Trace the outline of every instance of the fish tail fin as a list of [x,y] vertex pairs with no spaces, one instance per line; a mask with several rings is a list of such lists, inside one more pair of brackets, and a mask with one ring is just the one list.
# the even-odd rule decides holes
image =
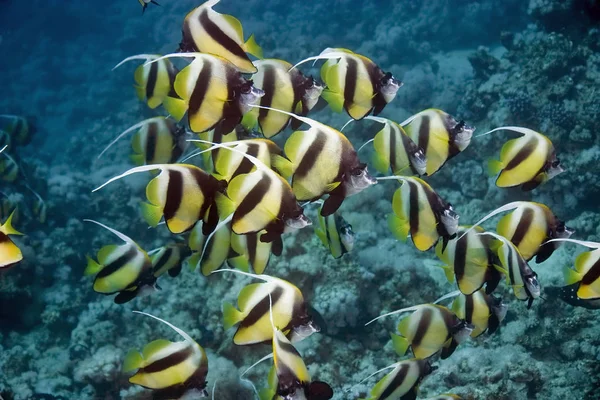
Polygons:
[[201,252],[194,252],[188,259],[188,266],[191,271],[195,271],[198,267],[200,262]]
[[273,168],[278,171],[278,173],[286,179],[290,179],[293,174],[294,170],[294,165],[291,161],[284,157],[279,155],[273,155],[271,162]]
[[248,260],[244,255],[241,255],[234,257],[227,260],[227,262],[230,266],[234,268],[245,272],[249,272],[250,270],[250,265]]
[[144,88],[136,85],[137,86],[134,86],[136,93],[136,95],[140,101],[144,101],[145,100],[146,92]]
[[181,121],[181,120],[187,111],[188,107],[185,100],[175,98],[171,97],[167,97],[163,99],[162,105],[165,109],[177,122]]
[[245,43],[244,45],[245,49],[245,51],[251,54],[260,59],[264,58],[263,57],[263,51],[256,41],[255,36],[253,33]]
[[143,218],[147,222],[150,227],[156,227],[159,223],[162,217],[163,212],[160,207],[147,202],[140,202],[140,206]]
[[244,314],[238,310],[230,303],[224,301],[223,306],[223,317],[224,329],[227,330],[242,320]]
[[234,213],[236,207],[234,202],[225,195],[221,193],[217,193],[215,197],[215,202],[217,209],[218,214],[220,219],[222,220],[228,217]]
[[487,169],[488,173],[490,176],[494,176],[498,174],[504,167],[503,163],[499,161],[494,159],[490,159],[489,161],[488,159]]
[[324,89],[321,95],[322,97],[329,105],[334,112],[340,113],[343,111],[344,103],[344,99],[343,94],[337,93],[332,91],[328,89]]
[[372,161],[374,166],[377,171],[383,174],[387,173],[390,167],[390,164],[389,159],[387,159],[380,154],[376,152],[375,152],[372,157]]
[[582,277],[583,277],[582,274],[568,267],[564,267],[563,273],[564,279],[567,285],[570,285],[581,281]]
[[409,344],[408,339],[402,336],[392,333],[390,333],[393,346],[394,349],[399,356],[404,356],[408,350]]
[[122,369],[123,372],[127,372],[131,371],[136,370],[142,367],[144,363],[143,356],[138,350],[132,349],[126,355],[123,362]]
[[98,273],[103,267],[102,265],[97,262],[92,258],[86,255],[87,261],[87,265],[84,271],[84,275],[87,276],[94,275]]
[[440,266],[443,270],[446,277],[449,283],[453,283],[455,279],[454,269],[451,266],[447,265],[444,265]]
[[264,388],[260,390],[258,394],[260,400],[272,400],[276,394],[277,394],[275,389],[273,388]]
[[0,232],[2,232],[7,235],[22,235],[24,234],[20,232],[15,229],[12,225],[12,220],[15,213],[16,209],[11,212],[11,213],[3,225],[0,226]]
[[404,220],[393,214],[388,215],[388,226],[393,235],[398,239],[403,241],[407,240],[410,228],[409,224]]
[[129,157],[133,164],[137,165],[135,166],[140,166],[145,164],[144,155],[142,154],[131,154]]

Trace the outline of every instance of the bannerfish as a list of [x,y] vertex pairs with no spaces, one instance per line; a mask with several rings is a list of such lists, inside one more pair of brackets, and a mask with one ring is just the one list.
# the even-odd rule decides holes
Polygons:
[[326,48],[320,55],[308,58],[297,63],[294,68],[304,62],[322,59],[327,59],[321,70],[321,78],[327,87],[322,91],[322,96],[336,113],[345,110],[354,120],[360,120],[372,112],[376,116],[383,110],[386,105],[394,99],[398,90],[403,84],[390,73],[384,71],[370,59],[364,56],[342,48]]
[[241,21],[230,15],[218,13],[212,9],[221,0],[209,0],[187,14],[184,21],[182,31],[182,40],[180,47],[180,52],[197,52],[214,54],[227,60],[243,73],[256,73],[257,69],[251,62],[246,53],[250,53],[259,59],[263,57],[262,50],[252,34],[245,43]]
[[443,239],[442,251],[446,246],[449,240],[455,237],[458,230],[459,215],[455,212],[453,206],[441,198],[425,181],[415,177],[393,177],[402,181],[402,186],[394,192],[392,203],[393,214],[388,215],[388,226],[396,238],[405,241],[409,233],[416,248],[423,252],[433,247],[441,237]]
[[174,242],[168,244],[148,253],[151,259],[152,265],[153,275],[157,278],[166,273],[171,277],[175,277],[179,275],[182,269],[182,266],[186,258],[191,255],[190,249],[183,243]]
[[221,149],[217,147],[209,151],[201,151],[209,149],[211,145],[206,143],[219,143],[217,144],[236,141],[241,138],[238,136],[237,128],[228,133],[223,133],[219,131],[211,130],[210,131],[195,134],[197,138],[204,142],[192,141],[191,142],[194,146],[200,149],[203,161],[203,165],[206,171],[211,173],[214,172],[214,161]]
[[368,397],[361,400],[413,400],[417,398],[419,386],[425,377],[431,374],[438,367],[433,367],[430,361],[425,359],[408,359],[396,363],[382,369],[369,376],[367,379],[380,372],[394,368],[391,372],[385,375],[371,390]]
[[[34,122],[32,122],[32,118],[28,118],[21,116],[5,114],[0,115],[0,120],[8,121],[8,124],[0,124],[0,130],[7,132],[15,144],[22,146],[27,145],[31,141],[31,137],[36,131]],[[2,148],[1,144],[0,148]]]
[[125,63],[134,60],[143,60],[144,64],[138,66],[134,73],[134,77],[135,83],[134,87],[139,100],[146,102],[149,108],[154,109],[165,103],[169,98],[174,99],[180,99],[174,89],[175,78],[178,72],[177,68],[167,59],[158,54],[140,54],[125,58],[112,69],[115,70]]
[[485,285],[485,290],[488,294],[494,291],[501,279],[501,273],[494,267],[498,263],[496,254],[490,246],[493,238],[479,234],[485,231],[479,225],[466,233],[468,227],[460,226],[457,232],[457,237],[448,241],[447,247],[443,250],[443,243],[439,242],[435,249],[437,257],[446,264],[442,267],[449,282],[456,280],[459,290],[466,295],[473,294]]
[[506,204],[489,213],[478,222],[479,225],[494,216],[507,211],[514,210],[499,221],[496,229],[499,234],[507,238],[516,246],[523,257],[528,261],[535,257],[538,264],[548,259],[559,246],[560,242],[550,240],[560,238],[568,238],[575,232],[560,221],[546,205],[540,203],[523,201],[519,201]]
[[251,233],[243,235],[231,234],[231,249],[235,255],[226,261],[232,267],[245,272],[250,272],[250,266],[253,272],[259,275],[263,274],[269,262],[271,253],[277,256],[281,256],[282,248],[277,246],[283,243],[278,241],[267,243],[260,240],[260,236],[265,232],[263,231],[256,233]]
[[10,238],[9,235],[23,235],[12,227],[12,221],[15,211],[13,211],[2,225],[0,225],[0,269],[7,268],[13,266],[22,260],[23,256],[21,251]]
[[47,219],[47,207],[46,203],[41,196],[26,183],[24,184],[34,195],[32,211],[33,211],[33,214],[40,223],[45,224]]
[[148,202],[141,202],[142,216],[150,226],[156,227],[163,216],[167,227],[171,233],[178,234],[188,231],[200,220],[204,221],[203,228],[204,234],[209,234],[216,226],[219,220],[219,216],[217,208],[217,197],[225,191],[226,182],[218,180],[201,169],[193,165],[187,164],[156,164],[133,168],[109,180],[94,190],[94,192],[115,181],[133,174],[146,171],[160,170],[159,174],[150,181],[146,187],[146,195]]
[[121,245],[107,245],[101,248],[97,254],[98,262],[87,255],[87,266],[84,272],[85,276],[95,275],[93,287],[94,291],[107,295],[118,293],[114,300],[118,305],[132,300],[144,289],[148,287],[155,287],[156,278],[153,274],[152,262],[147,253],[129,237],[105,225],[93,220],[83,220],[94,223],[106,229],[126,243]]
[[3,159],[0,159],[0,180],[6,181],[11,183],[16,181],[19,175],[20,170],[19,166],[13,157],[10,156],[6,151],[1,154],[4,156]]
[[205,350],[189,336],[186,332],[166,321],[147,313],[135,311],[133,312],[151,317],[167,325],[183,337],[184,341],[174,342],[163,339],[158,339],[146,345],[141,352],[137,350],[130,350],[125,357],[122,368],[124,372],[136,371],[134,375],[129,378],[129,382],[153,390],[153,399],[189,399],[209,396],[206,390],[207,383],[206,378],[208,371],[208,360]]
[[521,127],[508,126],[493,129],[489,133],[501,130],[507,130],[523,134],[519,138],[510,140],[503,145],[500,155],[500,160],[489,160],[488,165],[489,174],[493,176],[498,175],[496,185],[503,188],[521,186],[523,191],[531,191],[564,171],[558,158],[552,142],[544,135],[530,129]]
[[467,339],[475,327],[461,319],[451,310],[443,306],[432,304],[422,304],[383,314],[367,323],[367,325],[383,317],[411,311],[415,311],[411,315],[402,319],[398,326],[399,334],[391,333],[393,347],[400,356],[405,355],[410,346],[415,357],[419,359],[425,359],[441,351],[441,358],[445,359],[449,357],[460,343]]
[[140,4],[142,7],[142,12],[143,14],[150,3],[151,3],[155,5],[160,6],[160,4],[154,0],[138,0]]
[[193,251],[189,261],[190,269],[194,270],[198,268],[204,276],[207,276],[224,265],[228,257],[232,257],[230,242],[232,233],[230,224],[224,224],[217,227],[210,241],[206,244],[207,236],[203,234],[201,222],[198,222],[192,230],[188,240],[189,247]]
[[574,265],[575,269],[564,267],[564,277],[567,285],[579,285],[577,289],[576,294],[579,299],[586,300],[600,299],[600,243],[570,239],[555,239],[552,241],[561,242],[570,242],[593,249],[593,250],[582,253],[577,256]]
[[429,177],[436,172],[449,160],[466,149],[469,145],[475,128],[470,126],[466,125],[465,121],[457,121],[454,117],[439,109],[427,109],[412,116],[400,124],[408,135],[419,148],[424,150],[426,161],[426,173]]
[[337,213],[324,217],[319,214],[319,227],[315,226],[315,232],[317,236],[326,248],[328,248],[333,257],[337,259],[350,252],[354,245],[354,233],[351,226],[342,216]]
[[10,149],[11,147],[11,137],[9,133],[7,131],[3,130],[0,129],[0,148],[5,148],[5,147]]
[[[255,60],[254,65],[258,68],[258,72],[252,77],[255,87],[263,90],[265,94],[260,100],[260,106],[272,108],[289,112],[293,112],[299,115],[306,116],[317,103],[324,88],[323,86],[311,77],[307,77],[297,69],[291,69],[292,65],[285,61],[275,59]],[[285,129],[291,120],[293,129],[298,129],[301,123],[287,115],[266,109],[260,109],[254,108],[245,114],[241,124],[249,130],[258,125],[263,135],[267,138],[271,138]]]

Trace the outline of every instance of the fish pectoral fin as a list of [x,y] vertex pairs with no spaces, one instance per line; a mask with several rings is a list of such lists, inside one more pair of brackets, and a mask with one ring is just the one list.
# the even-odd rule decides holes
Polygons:
[[505,167],[503,163],[500,161],[493,159],[489,159],[487,165],[487,170],[489,175],[491,176],[495,176]]
[[138,350],[132,349],[126,355],[123,362],[122,369],[123,372],[129,372],[143,367],[144,363],[143,356]]
[[344,99],[342,94],[334,92],[328,89],[324,89],[321,96],[329,105],[334,112],[341,113],[344,108]]
[[264,58],[263,57],[263,51],[256,41],[254,34],[252,34],[244,44],[244,50],[254,56],[260,59]]
[[244,255],[238,255],[240,256],[233,257],[228,259],[227,262],[231,267],[240,270],[244,272],[249,272],[250,266],[249,262],[246,256]]
[[510,280],[508,271],[500,265],[494,264],[493,266],[495,269],[506,277],[506,282],[510,284]]
[[399,240],[403,241],[407,240],[410,229],[410,226],[407,220],[402,219],[394,214],[390,214],[387,219],[388,221],[388,226],[393,235]]
[[163,211],[160,207],[147,202],[140,202],[140,206],[143,218],[151,227],[156,227],[160,221],[162,217]]
[[394,334],[396,333],[392,333],[390,334],[391,338],[393,347],[396,352],[399,356],[404,356],[408,350],[408,349],[410,345],[409,340],[404,337],[400,335]]
[[224,301],[223,306],[223,317],[224,329],[227,330],[242,320],[244,314],[238,310],[230,303]]
[[579,282],[582,280],[583,276],[582,274],[566,266],[563,270],[563,274],[565,282],[568,285],[574,284]]
[[342,182],[340,180],[339,182],[335,182],[327,184],[325,187],[325,191],[326,193],[330,193],[332,192],[339,187]]

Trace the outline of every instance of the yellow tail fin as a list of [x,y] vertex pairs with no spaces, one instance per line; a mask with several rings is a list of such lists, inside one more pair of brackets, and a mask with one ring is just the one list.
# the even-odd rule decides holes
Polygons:
[[567,285],[575,284],[576,283],[581,281],[583,277],[583,275],[576,271],[568,267],[564,267],[563,273],[564,279]]
[[504,167],[504,164],[498,160],[490,159],[487,166],[488,173],[490,176],[494,176],[498,174]]
[[0,232],[1,232],[7,235],[24,235],[12,227],[12,221],[13,217],[15,214],[16,209],[14,210],[13,210],[8,218],[4,224],[0,226]]
[[166,97],[162,103],[165,109],[177,122],[181,121],[181,120],[187,111],[188,107],[184,100],[171,97]]
[[141,353],[134,349],[128,352],[123,362],[122,369],[125,372],[127,372],[139,369],[143,364],[143,358]]
[[147,202],[141,202],[140,204],[142,215],[144,219],[150,226],[155,227],[157,226],[161,219],[163,214],[162,209],[158,206],[151,204]]
[[87,261],[87,265],[84,271],[84,275],[87,276],[94,275],[98,273],[103,267],[104,266],[100,264],[90,257],[86,255]]
[[272,168],[276,170],[280,175],[286,179],[290,179],[293,174],[294,170],[294,165],[291,161],[284,157],[279,155],[273,155],[271,160]]
[[263,57],[263,51],[256,41],[254,34],[253,33],[245,43],[244,45],[245,51],[251,54],[260,59],[264,58]]
[[344,101],[343,95],[326,89],[322,93],[322,97],[329,105],[334,112],[340,113],[343,111]]
[[238,310],[230,303],[224,301],[223,308],[223,317],[224,329],[227,330],[242,320],[244,314]]
[[410,345],[408,341],[405,337],[392,333],[391,334],[391,338],[394,349],[399,356],[404,356],[408,350],[409,346]]
[[393,235],[398,239],[403,241],[407,240],[410,228],[408,222],[400,218],[394,214],[390,214],[388,217],[388,226]]

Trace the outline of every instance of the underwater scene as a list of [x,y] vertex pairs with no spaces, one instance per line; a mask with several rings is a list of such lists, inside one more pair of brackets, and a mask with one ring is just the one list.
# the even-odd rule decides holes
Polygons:
[[600,399],[600,135],[600,0],[388,0],[374,1],[106,0],[102,1],[0,0],[0,295],[0,400],[206,399],[211,400],[443,400]]

